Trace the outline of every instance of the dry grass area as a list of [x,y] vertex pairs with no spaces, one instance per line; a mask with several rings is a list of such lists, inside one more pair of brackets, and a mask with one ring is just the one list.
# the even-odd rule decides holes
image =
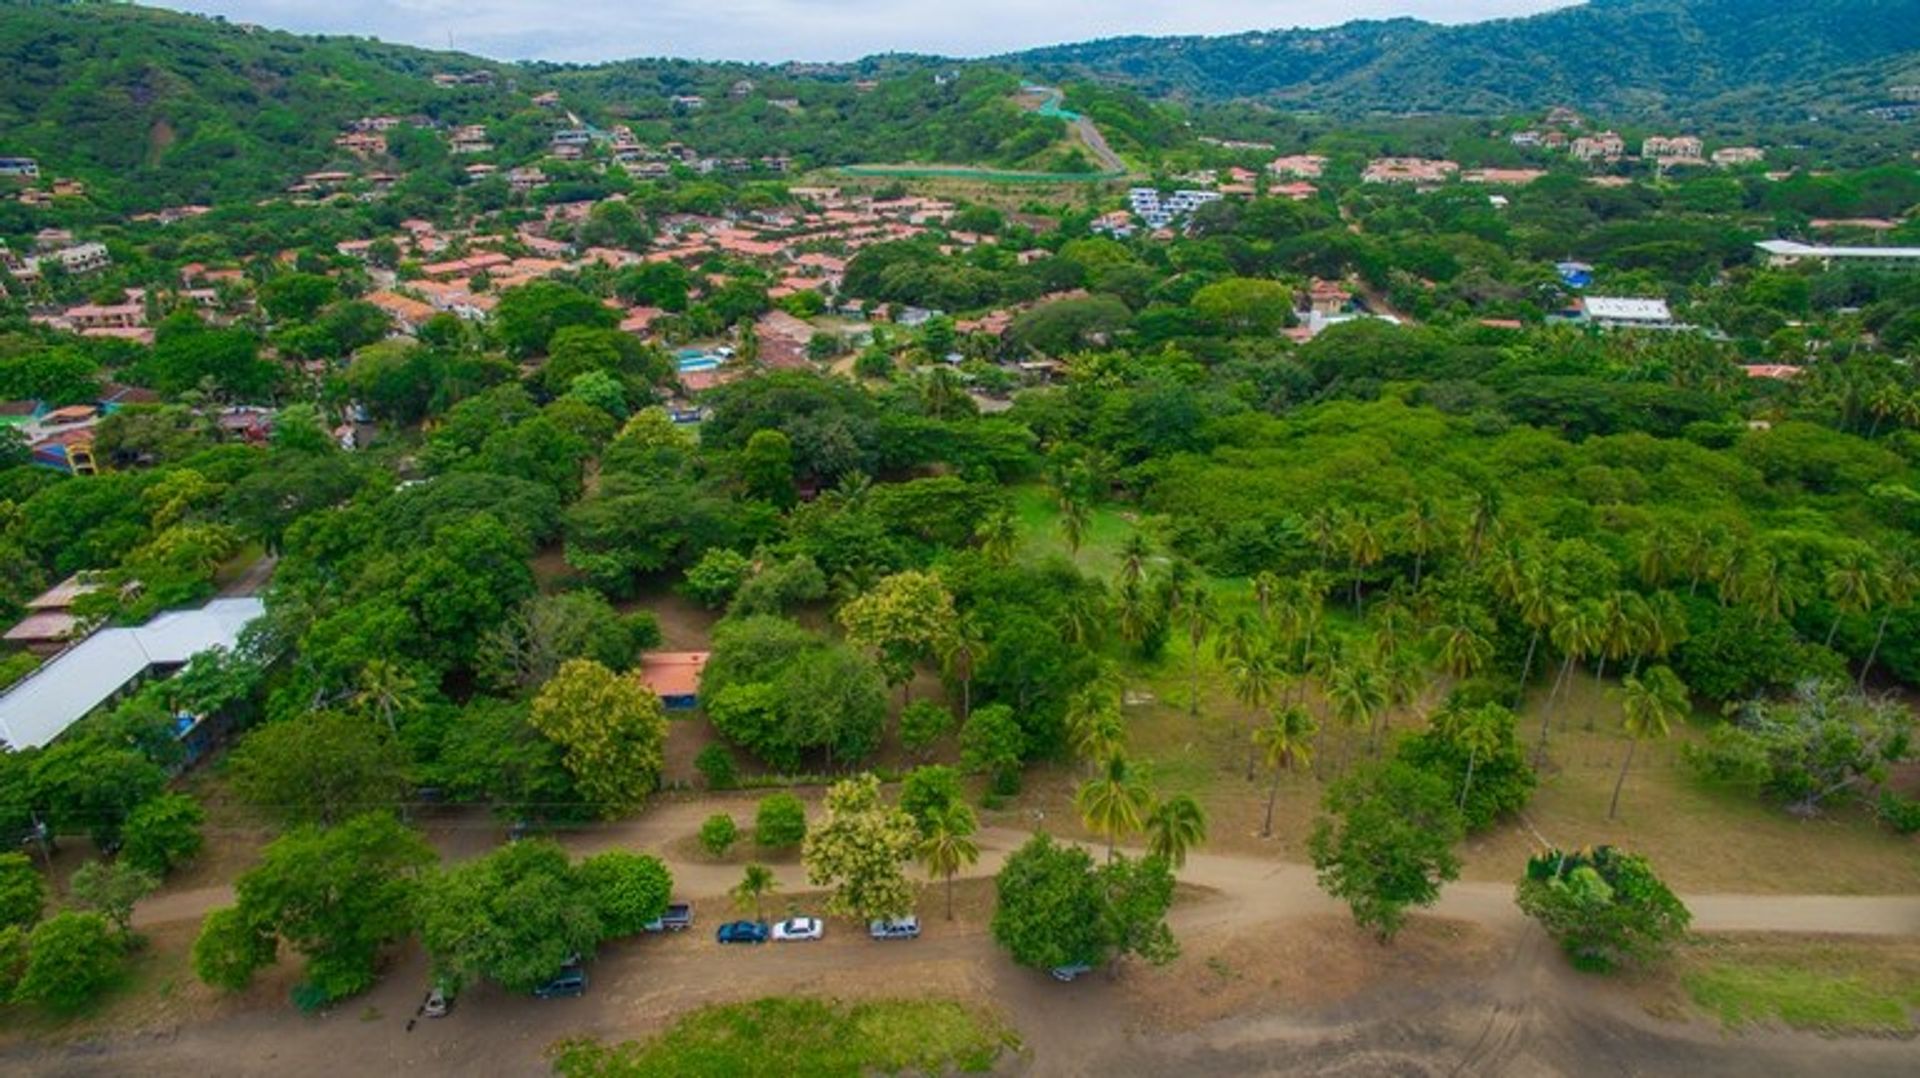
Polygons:
[[1486,929],[1461,921],[1415,916],[1388,947],[1343,916],[1327,914],[1182,940],[1183,953],[1173,964],[1149,977],[1127,978],[1124,995],[1138,1022],[1153,1030],[1190,1030],[1232,1017],[1251,1017],[1272,1009],[1332,1008],[1388,985],[1400,989],[1491,974],[1502,958],[1499,940]]
[[[1572,681],[1550,734],[1551,763],[1522,820],[1512,821],[1462,844],[1465,879],[1511,881],[1543,839],[1565,847],[1604,843],[1628,847],[1647,855],[1675,888],[1692,892],[1871,894],[1910,892],[1920,875],[1920,843],[1895,835],[1855,808],[1804,821],[1744,795],[1701,785],[1684,767],[1682,745],[1703,735],[1697,728],[1677,729],[1670,741],[1638,750],[1614,821],[1606,819],[1608,804],[1626,743],[1618,731],[1619,705],[1612,693],[1588,676]],[[1339,774],[1343,755],[1356,764],[1367,757],[1359,738],[1345,748],[1341,733],[1326,720],[1324,703],[1309,691],[1308,703],[1322,722],[1316,771],[1282,776],[1271,838],[1260,835],[1271,774],[1257,767],[1252,782],[1245,777],[1252,716],[1230,694],[1210,654],[1201,661],[1201,714],[1189,715],[1191,687],[1184,644],[1175,641],[1159,665],[1131,671],[1130,691],[1151,699],[1127,708],[1130,751],[1148,765],[1161,796],[1187,792],[1201,800],[1211,819],[1210,851],[1304,862],[1307,837],[1320,810],[1324,781]],[[1072,809],[1072,793],[1086,772],[1073,764],[1031,769],[1024,792],[997,821],[1007,826],[1039,822],[1057,833],[1090,838]],[[1529,749],[1538,735],[1542,689],[1521,716],[1521,740]],[[1421,728],[1421,704],[1390,716],[1388,736]]]
[[299,979],[301,964],[297,957],[261,971],[252,985],[242,993],[228,995],[203,985],[193,974],[189,952],[201,926],[196,922],[182,922],[143,929],[144,945],[128,958],[121,979],[93,1005],[76,1014],[63,1016],[20,1005],[0,1006],[0,1048],[21,1042],[72,1043],[100,1036],[167,1032],[245,1011],[287,1007],[290,990]]

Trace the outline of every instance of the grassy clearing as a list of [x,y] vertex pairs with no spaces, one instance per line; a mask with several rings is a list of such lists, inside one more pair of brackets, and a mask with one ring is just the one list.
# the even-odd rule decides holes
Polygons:
[[1031,485],[1017,488],[1013,493],[1015,515],[1019,530],[1018,554],[1022,561],[1039,562],[1057,557],[1074,561],[1083,573],[1110,580],[1120,567],[1122,549],[1128,538],[1140,530],[1137,520],[1133,515],[1106,505],[1097,506],[1092,510],[1089,528],[1077,555],[1070,552],[1059,526],[1059,509],[1053,492],[1045,486]]
[[1730,938],[1703,939],[1689,948],[1682,960],[1681,984],[1692,1003],[1734,1029],[1758,1025],[1782,1025],[1793,1029],[1836,1034],[1913,1032],[1920,1003],[1920,947],[1908,942],[1890,945],[1880,942]]
[[769,998],[747,1003],[709,1007],[683,1017],[671,1030],[647,1042],[607,1046],[587,1040],[563,1045],[554,1059],[557,1072],[570,1078],[641,1078],[651,1076],[732,1078],[745,1075],[856,1076],[874,1073],[987,1071],[1004,1049],[1017,1045],[1009,1031],[983,1013],[953,1001],[882,1001],[848,1004],[813,999]]

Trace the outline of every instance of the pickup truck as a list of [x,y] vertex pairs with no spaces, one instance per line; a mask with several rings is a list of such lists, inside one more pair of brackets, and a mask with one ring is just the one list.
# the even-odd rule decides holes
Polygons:
[[690,903],[673,903],[668,905],[662,916],[644,925],[644,931],[652,933],[687,930],[693,923],[693,908]]

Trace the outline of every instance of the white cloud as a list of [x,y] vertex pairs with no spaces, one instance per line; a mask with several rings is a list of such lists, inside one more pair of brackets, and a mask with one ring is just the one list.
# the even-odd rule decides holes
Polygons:
[[1209,34],[1333,24],[1353,19],[1404,16],[1454,23],[1528,14],[1569,4],[1566,0],[1183,0],[1176,4],[1078,0],[582,0],[282,0],[183,0],[165,5],[299,32],[361,35],[434,48],[453,48],[497,58],[590,61],[667,55],[702,59],[777,60],[846,60],[881,52],[915,52],[962,56],[987,55],[1037,46],[1129,34]]

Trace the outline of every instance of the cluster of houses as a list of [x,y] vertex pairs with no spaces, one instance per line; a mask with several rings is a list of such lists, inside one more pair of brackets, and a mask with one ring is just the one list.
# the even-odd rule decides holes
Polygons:
[[[1765,158],[1764,149],[1751,146],[1727,146],[1706,155],[1704,140],[1692,135],[1667,136],[1653,135],[1644,139],[1639,148],[1638,158],[1662,170],[1675,168],[1712,166],[1730,168],[1762,162]],[[1618,132],[1608,130],[1575,136],[1557,128],[1544,131],[1529,129],[1509,135],[1511,145],[1567,153],[1572,159],[1589,163],[1613,164],[1628,156],[1628,143]]]
[[[1128,191],[1128,209],[1110,212],[1095,219],[1090,225],[1092,231],[1118,238],[1130,237],[1142,226],[1155,238],[1168,239],[1173,238],[1175,226],[1189,222],[1195,212],[1203,206],[1222,200],[1225,196],[1222,191],[1199,188],[1182,188],[1165,194],[1155,187],[1134,187]],[[1246,193],[1252,194],[1252,185],[1245,186]]]
[[[365,298],[392,316],[399,332],[411,333],[439,313],[475,320],[487,317],[501,292],[531,281],[596,266],[614,269],[657,262],[696,266],[718,259],[762,266],[774,278],[768,294],[775,300],[809,290],[829,299],[838,296],[850,256],[867,246],[921,236],[954,211],[951,202],[915,197],[881,200],[845,193],[834,187],[799,187],[791,190],[801,207],[722,216],[670,215],[655,221],[657,246],[644,253],[613,247],[577,245],[571,238],[592,213],[594,202],[561,203],[546,207],[543,218],[504,235],[444,232],[422,219],[404,221],[398,234],[387,238],[405,258],[422,263],[405,281],[388,270],[372,271],[382,286]],[[662,311],[645,307],[623,309],[623,329],[648,337]],[[366,238],[336,245],[341,254],[367,260],[378,241]],[[985,237],[959,232],[945,235],[949,251],[984,243]]]
[[51,205],[55,199],[80,198],[86,196],[86,185],[81,181],[64,178],[51,178],[42,186],[42,173],[37,159],[30,157],[6,156],[0,158],[0,181],[10,181],[11,199],[29,207],[43,207]]
[[69,275],[85,275],[99,272],[111,265],[111,254],[104,244],[95,241],[77,242],[71,231],[48,227],[35,235],[33,254],[17,255],[0,240],[0,263],[14,280],[28,284],[39,281],[48,267],[55,267]]

